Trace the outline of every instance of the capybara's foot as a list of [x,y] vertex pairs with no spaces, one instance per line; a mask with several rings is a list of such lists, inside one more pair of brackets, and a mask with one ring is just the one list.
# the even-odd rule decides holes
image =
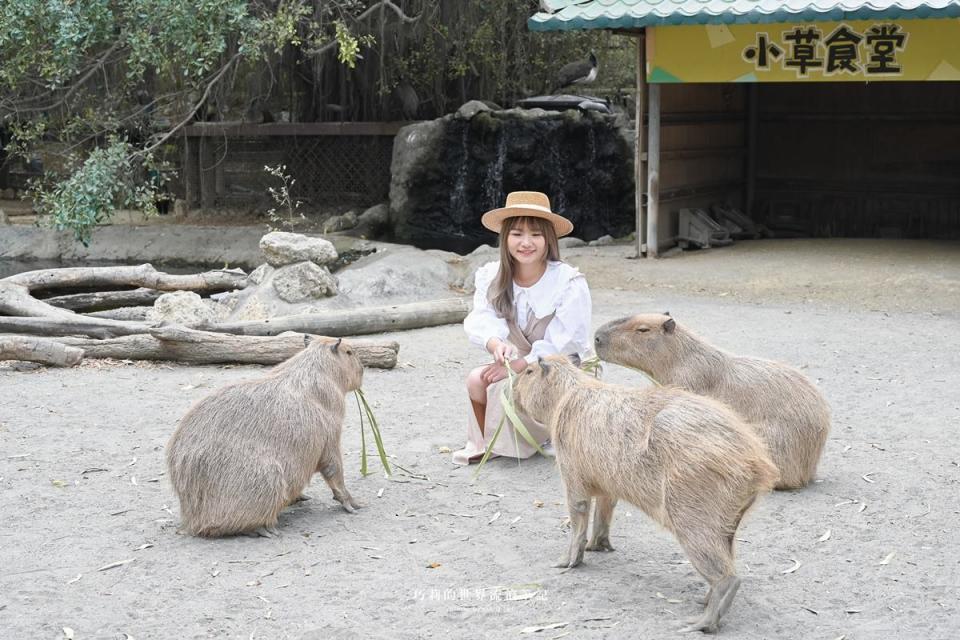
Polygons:
[[271,538],[280,536],[280,532],[276,526],[262,526],[245,534],[251,537],[260,537]]
[[587,551],[597,551],[606,552],[615,550],[610,542],[609,536],[605,535],[600,536],[595,536],[585,547]]
[[681,632],[700,631],[707,633],[715,633],[719,627],[719,621],[729,608],[738,590],[741,580],[735,576],[728,576],[717,583],[709,590],[707,605],[702,615],[680,630]]
[[334,499],[341,504],[344,510],[351,514],[356,513],[356,509],[362,508],[363,505],[353,499],[349,492],[339,496],[334,495]]
[[581,558],[570,558],[568,554],[564,554],[552,567],[565,569],[568,568],[573,568],[581,564],[582,560]]
[[584,551],[584,545],[581,541],[578,545],[577,541],[573,541],[570,545],[569,550],[561,556],[557,563],[553,565],[556,568],[572,568],[581,564],[583,559]]
[[311,500],[311,497],[305,494],[300,494],[298,497],[293,500],[293,504],[307,501]]

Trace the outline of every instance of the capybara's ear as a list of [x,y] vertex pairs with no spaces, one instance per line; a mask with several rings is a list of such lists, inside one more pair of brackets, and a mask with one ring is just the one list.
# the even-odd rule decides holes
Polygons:
[[550,367],[547,363],[542,356],[538,356],[538,363],[541,368],[541,373],[545,376],[549,371]]
[[671,318],[669,318],[662,324],[663,330],[667,333],[673,333],[675,329],[676,325],[675,321]]
[[665,311],[664,310],[663,315],[669,316],[671,315],[669,311]]
[[333,344],[331,348],[334,353],[338,353],[339,352],[339,348],[342,341],[342,338],[338,338],[336,342]]

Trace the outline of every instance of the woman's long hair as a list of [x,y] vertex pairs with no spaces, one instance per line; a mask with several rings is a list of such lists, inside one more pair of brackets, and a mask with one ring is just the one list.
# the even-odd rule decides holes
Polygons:
[[532,230],[541,232],[546,240],[546,261],[560,261],[560,255],[557,235],[554,226],[546,219],[528,216],[514,216],[503,221],[499,236],[500,264],[497,276],[491,284],[488,291],[488,299],[498,315],[510,321],[515,321],[514,314],[513,285],[515,261],[509,252],[507,239],[511,230],[525,226]]

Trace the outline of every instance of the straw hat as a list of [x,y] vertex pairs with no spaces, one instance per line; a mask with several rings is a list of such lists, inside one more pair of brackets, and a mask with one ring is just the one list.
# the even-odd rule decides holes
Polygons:
[[550,221],[554,228],[558,237],[567,236],[573,229],[573,224],[566,218],[551,211],[549,198],[543,193],[531,191],[516,191],[508,194],[505,207],[489,211],[482,216],[481,222],[484,227],[496,233],[500,233],[502,224],[507,218],[523,216],[540,218]]

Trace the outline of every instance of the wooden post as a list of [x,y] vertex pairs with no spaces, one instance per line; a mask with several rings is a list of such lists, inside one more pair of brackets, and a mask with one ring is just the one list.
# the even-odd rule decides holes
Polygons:
[[222,138],[222,147],[216,150],[214,174],[215,194],[218,197],[225,193],[225,160],[229,142],[226,138]]
[[182,170],[183,174],[184,198],[187,205],[187,210],[191,209],[198,200],[198,156],[197,151],[198,141],[184,134],[183,139],[183,166]]
[[756,155],[758,120],[758,84],[752,83],[747,86],[747,106],[746,151],[744,186],[744,213],[751,218],[755,197],[756,169],[757,163]]
[[214,205],[216,184],[215,180],[213,144],[210,138],[204,136],[199,139],[199,147],[200,201],[201,208],[205,211],[212,209]]
[[645,49],[646,45],[645,32],[641,31],[636,40],[637,53],[636,58],[635,126],[635,197],[636,219],[636,258],[646,256],[647,244],[646,213],[644,209],[643,196],[645,179],[643,150],[644,146],[644,128],[643,124],[644,112],[644,101],[646,96]]
[[659,179],[660,161],[660,100],[661,86],[655,83],[648,86],[649,100],[648,132],[647,195],[647,257],[658,258]]

